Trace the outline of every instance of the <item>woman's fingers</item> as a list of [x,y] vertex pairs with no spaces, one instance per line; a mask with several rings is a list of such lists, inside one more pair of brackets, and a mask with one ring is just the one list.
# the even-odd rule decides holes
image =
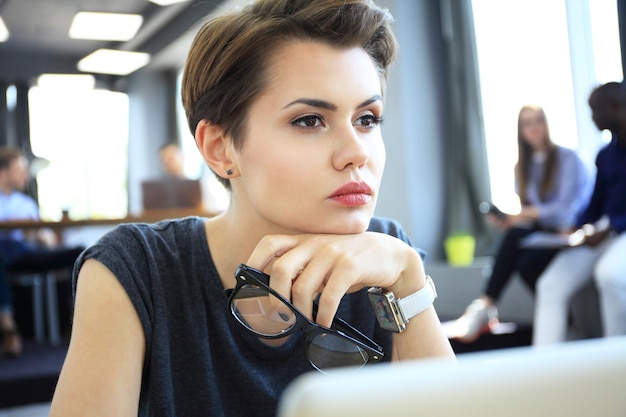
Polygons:
[[294,236],[280,235],[267,236],[261,240],[248,260],[248,265],[262,270],[270,275],[270,286],[290,301],[306,315],[311,317],[313,300],[320,294],[317,323],[329,326],[344,293],[355,291],[367,286],[380,286],[386,288],[397,285],[409,263],[414,264],[414,260],[409,260],[407,256],[413,258],[420,256],[404,242],[396,238],[378,233],[365,232],[353,235],[298,235]]

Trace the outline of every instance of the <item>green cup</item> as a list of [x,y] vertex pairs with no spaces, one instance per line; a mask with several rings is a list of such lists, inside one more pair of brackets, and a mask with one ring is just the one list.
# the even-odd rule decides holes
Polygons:
[[469,234],[458,234],[449,236],[445,239],[444,246],[449,266],[467,266],[472,264],[474,259],[475,244],[475,240],[473,236]]

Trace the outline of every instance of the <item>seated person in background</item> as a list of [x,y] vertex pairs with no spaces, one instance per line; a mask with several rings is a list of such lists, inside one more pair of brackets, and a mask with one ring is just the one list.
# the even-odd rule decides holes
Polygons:
[[[207,213],[216,214],[222,212],[228,206],[229,198],[228,192],[222,183],[217,179],[215,174],[203,166],[202,174],[200,180],[202,191],[202,202],[203,208]],[[160,148],[159,155],[163,169],[167,175],[173,178],[184,179],[190,178],[185,173],[185,158],[178,142],[168,142]]]
[[[0,327],[3,337],[2,354],[16,356],[20,354],[22,349],[22,344],[12,312],[11,296],[7,276],[8,272],[44,267],[52,269],[71,267],[83,248],[61,249],[52,248],[56,243],[56,235],[48,229],[33,229],[28,231],[20,230],[14,230],[0,233]],[[39,207],[33,198],[22,192],[26,187],[29,179],[28,162],[23,153],[18,149],[6,147],[0,149],[0,221],[15,220],[39,220]]]
[[159,155],[162,167],[167,175],[175,178],[179,178],[183,179],[187,178],[184,169],[184,158],[179,145],[175,142],[169,142],[159,148]]
[[516,270],[530,289],[534,292],[535,283],[541,273],[556,253],[556,248],[528,249],[520,247],[520,241],[537,230],[546,230],[557,231],[570,229],[586,199],[589,181],[586,167],[578,156],[573,150],[554,144],[551,139],[546,116],[542,107],[527,105],[521,108],[518,117],[518,161],[515,167],[516,190],[522,207],[518,214],[509,214],[499,217],[493,214],[488,214],[489,221],[505,233],[495,256],[493,268],[482,296],[472,302],[461,317],[454,322],[454,339],[465,342],[471,342],[498,320],[497,303],[504,289],[509,282],[513,274]]
[[[278,399],[292,380],[317,366],[364,365],[370,358],[397,361],[430,357],[455,358],[430,299],[434,296],[420,256],[396,221],[373,217],[385,162],[385,150],[380,123],[383,113],[385,76],[397,50],[388,13],[369,0],[261,0],[203,24],[192,44],[183,73],[182,96],[189,126],[205,161],[231,189],[231,203],[223,214],[206,219],[195,217],[170,220],[154,225],[131,224],[118,227],[80,257],[75,270],[76,306],[71,342],[50,409],[50,417],[95,415],[276,416]],[[370,286],[385,288],[399,298],[408,297],[416,303],[404,331],[391,332],[380,326],[367,292]],[[364,342],[359,347],[345,337],[314,326],[320,333],[304,331],[285,301],[289,301],[311,321],[328,329],[340,317],[363,333],[359,336],[340,326]],[[234,275],[241,262],[269,274],[260,281]],[[367,353],[365,335],[383,347],[384,358]],[[269,298],[268,287],[283,296]],[[261,339],[258,332],[280,338]]]
[[591,200],[575,224],[586,237],[582,245],[562,250],[540,277],[537,286],[532,344],[541,345],[561,342],[567,340],[569,300],[587,283],[594,279],[599,295],[600,309],[604,336],[626,335],[626,87],[624,83],[610,82],[595,89],[590,95],[589,102],[595,124],[600,130],[609,129],[612,133],[612,141],[600,150],[596,158],[597,176]]

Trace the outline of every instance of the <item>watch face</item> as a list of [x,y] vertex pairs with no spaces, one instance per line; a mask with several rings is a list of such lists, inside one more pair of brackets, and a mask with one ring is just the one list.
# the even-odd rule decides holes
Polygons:
[[369,299],[374,309],[379,324],[383,329],[395,332],[399,332],[404,329],[400,328],[400,323],[396,314],[391,305],[391,303],[393,295],[384,294],[381,292],[368,291]]

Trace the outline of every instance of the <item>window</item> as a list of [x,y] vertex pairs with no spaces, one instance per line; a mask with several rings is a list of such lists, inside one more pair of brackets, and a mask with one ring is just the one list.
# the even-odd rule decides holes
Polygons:
[[31,143],[34,155],[50,160],[50,164],[39,172],[37,179],[41,218],[48,220],[59,220],[63,210],[68,210],[71,218],[114,218],[127,216],[127,157],[129,104],[127,94],[96,89],[80,90],[33,87],[29,91]]
[[[523,105],[529,103],[541,105],[546,111],[552,137],[555,143],[575,149],[581,148],[580,132],[585,131],[585,141],[592,132],[596,144],[586,159],[590,165],[595,157],[594,152],[601,143],[600,134],[593,125],[587,109],[586,98],[593,87],[608,81],[622,81],[622,75],[616,0],[571,1],[561,0],[472,0],[474,18],[480,79],[492,196],[494,203],[506,210],[514,211],[520,208],[514,189],[513,167],[517,159],[517,114]],[[583,71],[575,67],[581,60],[572,59],[571,50],[584,54],[583,62],[592,62],[591,70]],[[569,36],[581,33],[581,28],[590,28],[591,37]]]
[[183,71],[180,70],[177,77],[176,100],[176,107],[177,125],[181,148],[185,161],[185,174],[191,178],[200,178],[206,168],[204,161],[198,149],[194,138],[189,129],[185,112],[182,103],[181,97],[182,77]]
[[[185,162],[185,174],[190,178],[200,178],[203,182],[203,197],[205,209],[211,212],[217,212],[221,211],[227,207],[229,203],[229,194],[225,187],[218,181],[216,176],[207,165],[197,147],[194,136],[190,132],[185,112],[181,100],[176,100],[176,111],[178,132],[180,140],[181,148]],[[180,70],[177,79],[177,98],[181,96],[182,78],[183,71]]]

